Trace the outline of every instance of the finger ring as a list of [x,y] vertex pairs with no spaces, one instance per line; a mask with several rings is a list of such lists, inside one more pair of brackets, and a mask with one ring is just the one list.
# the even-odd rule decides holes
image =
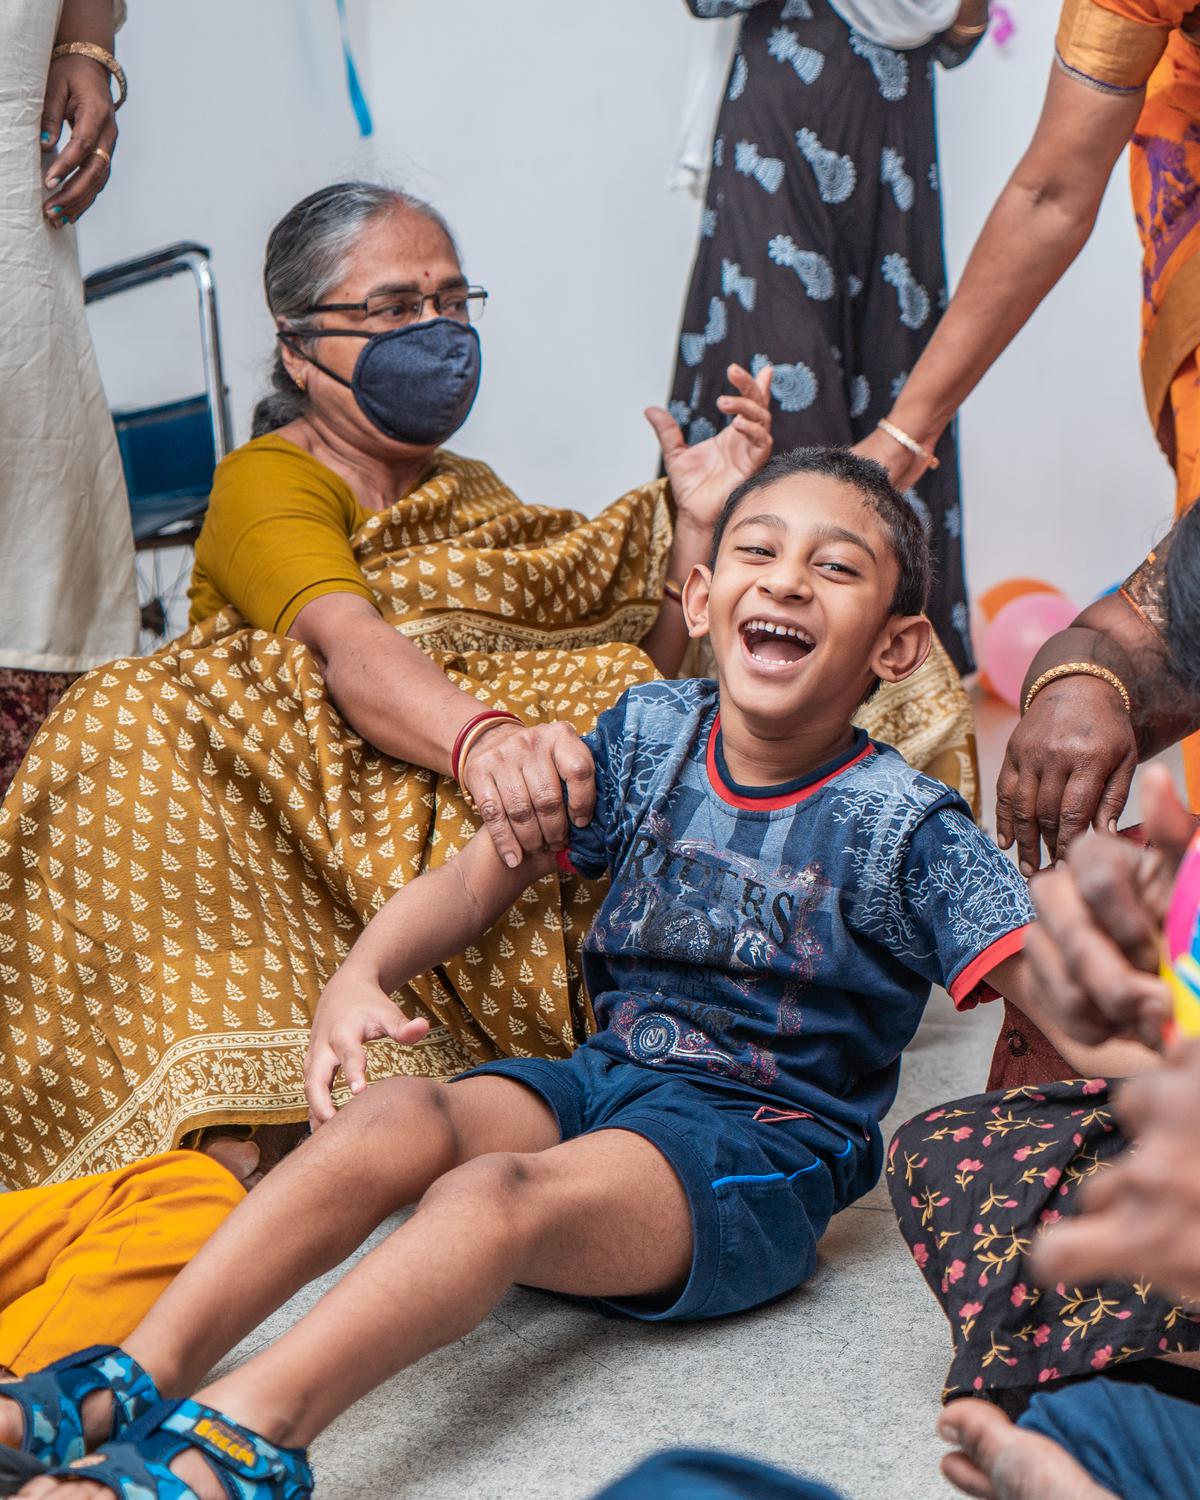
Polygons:
[[112,157],[106,150],[98,146],[91,151],[91,155],[100,157],[110,169],[111,167]]

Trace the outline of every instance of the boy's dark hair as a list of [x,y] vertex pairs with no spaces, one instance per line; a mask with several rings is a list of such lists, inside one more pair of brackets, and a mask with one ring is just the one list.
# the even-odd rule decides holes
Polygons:
[[927,537],[917,514],[891,482],[882,466],[841,447],[815,446],[795,449],[772,457],[760,471],[734,489],[726,501],[714,527],[711,564],[714,568],[722,538],[735,512],[749,496],[789,477],[806,474],[825,475],[856,488],[865,505],[882,519],[900,572],[890,608],[891,614],[916,615],[926,609],[932,566]]

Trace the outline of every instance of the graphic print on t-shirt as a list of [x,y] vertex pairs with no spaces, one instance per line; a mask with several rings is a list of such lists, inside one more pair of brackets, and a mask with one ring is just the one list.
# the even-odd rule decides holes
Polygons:
[[1016,942],[1033,915],[1026,886],[1013,865],[973,823],[958,793],[910,768],[895,751],[857,734],[838,759],[783,787],[756,789],[734,785],[722,764],[716,683],[685,681],[646,684],[629,691],[585,739],[595,760],[597,805],[591,824],[571,830],[570,860],[585,877],[611,874],[611,887],[583,948],[584,973],[599,1029],[586,1045],[657,1070],[730,1080],[762,1092],[774,1107],[801,1106],[848,1136],[877,1136],[878,1122],[894,1098],[901,1052],[916,1030],[932,984],[943,984],[968,1004],[975,970],[993,946]]
[[643,999],[619,1005],[609,1020],[613,1031],[623,1039],[631,1057],[649,1065],[682,1061],[765,1087],[774,1081],[779,1069],[773,1053],[752,1043],[735,1053],[728,1045],[736,1016],[763,1023],[773,1002],[772,1031],[793,1036],[802,1030],[801,992],[811,981],[823,950],[809,919],[828,887],[817,865],[774,869],[703,840],[675,837],[669,820],[651,811],[642,822],[623,865],[620,894],[606,906],[591,940],[601,940],[609,957],[655,955],[659,962],[675,965],[668,1007],[647,1010]]

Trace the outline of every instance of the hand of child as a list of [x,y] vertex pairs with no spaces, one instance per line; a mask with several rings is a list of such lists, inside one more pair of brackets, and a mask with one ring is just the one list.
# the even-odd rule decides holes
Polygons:
[[1028,935],[1025,948],[1036,995],[1069,1035],[1088,1046],[1115,1036],[1132,1036],[1155,1048],[1161,1044],[1162,1029],[1171,1012],[1170,994],[1158,976],[1162,926],[1170,901],[1175,872],[1196,826],[1163,766],[1147,767],[1142,783],[1143,829],[1154,848],[1141,848],[1127,840],[1090,832],[1072,844],[1064,860],[1032,882],[1031,893],[1040,920]]
[[1037,1277],[1046,1284],[1088,1285],[1113,1280],[1126,1282],[1149,1280],[1163,1293],[1193,1300],[1200,1292],[1200,1041],[1176,1046],[1158,1071],[1127,1083],[1118,1097],[1117,1112],[1129,1134],[1139,1136],[1138,1145],[1089,1180],[1078,1193],[1076,1214],[1046,1231],[1033,1255]]
[[304,1065],[305,1092],[309,1110],[310,1125],[313,1131],[336,1114],[330,1090],[339,1067],[352,1094],[359,1094],[367,1088],[365,1042],[388,1037],[400,1044],[410,1045],[421,1039],[430,1029],[427,1019],[410,1020],[380,987],[369,979],[357,978],[343,969],[329,982],[319,1001]]

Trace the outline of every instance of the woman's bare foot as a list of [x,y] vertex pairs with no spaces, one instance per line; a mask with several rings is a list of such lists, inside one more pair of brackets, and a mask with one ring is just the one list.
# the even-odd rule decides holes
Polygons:
[[1119,1500],[1109,1491],[1099,1487],[1070,1454],[1047,1437],[1022,1430],[994,1405],[983,1400],[965,1399],[952,1402],[939,1419],[939,1434],[960,1449],[942,1460],[943,1474],[964,1493],[982,1500]]
[[199,1149],[222,1165],[248,1190],[258,1184],[268,1172],[309,1135],[308,1122],[294,1124],[257,1127],[250,1139],[216,1132],[205,1136]]
[[205,1140],[200,1152],[209,1156],[233,1175],[236,1180],[248,1190],[261,1180],[263,1174],[260,1169],[261,1149],[254,1141],[226,1135],[214,1135]]

